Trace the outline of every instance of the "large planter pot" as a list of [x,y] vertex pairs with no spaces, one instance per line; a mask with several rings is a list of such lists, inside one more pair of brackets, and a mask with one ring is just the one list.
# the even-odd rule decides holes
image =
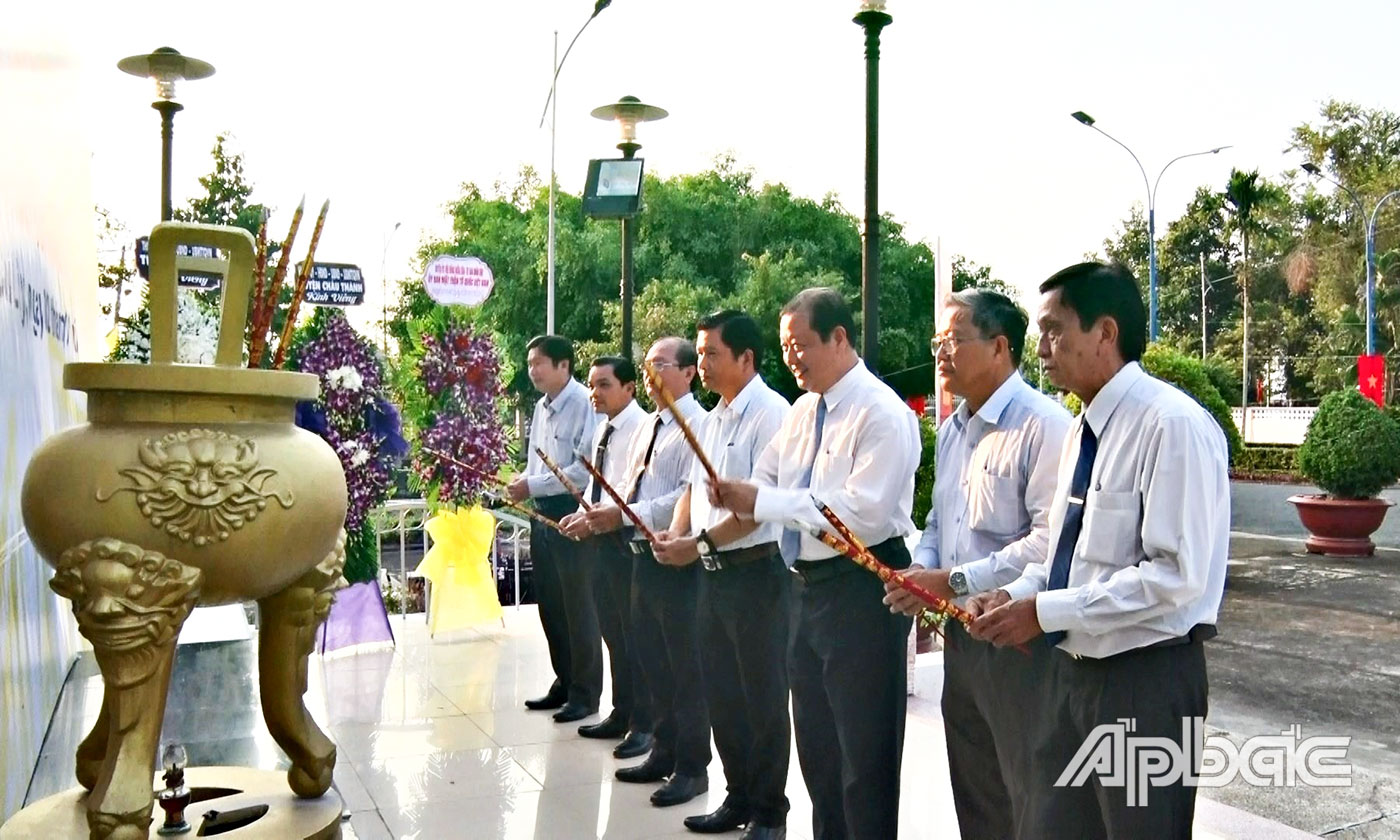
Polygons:
[[[77,780],[91,792],[84,801],[92,840],[146,838],[152,817],[152,777],[175,645],[180,628],[193,606],[256,600],[260,606],[259,676],[264,717],[272,735],[292,761],[287,782],[298,797],[319,797],[330,788],[336,750],[303,708],[307,658],[336,588],[343,583],[346,482],[338,457],[322,439],[293,425],[296,403],[316,396],[320,386],[315,375],[242,368],[242,348],[254,242],[244,231],[214,226],[162,224],[151,233],[151,364],[68,364],[64,371],[64,387],[86,393],[89,422],[49,438],[30,460],[22,488],[22,515],[33,546],[56,571],[50,587],[71,601],[80,631],[92,643],[106,690],[98,722],[77,751]],[[229,255],[218,353],[215,366],[173,364],[176,336],[175,245],[213,245]]]
[[1338,499],[1316,494],[1300,494],[1289,497],[1288,501],[1296,506],[1302,524],[1311,533],[1305,543],[1307,552],[1339,556],[1369,556],[1374,554],[1375,546],[1370,537],[1381,525],[1392,502],[1377,498],[1356,500]]

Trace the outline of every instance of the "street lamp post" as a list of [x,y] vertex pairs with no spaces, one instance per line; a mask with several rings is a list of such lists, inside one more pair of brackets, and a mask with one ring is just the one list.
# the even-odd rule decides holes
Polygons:
[[1132,150],[1123,143],[1096,126],[1094,118],[1082,111],[1076,111],[1071,116],[1084,125],[1093,129],[1117,144],[1128,152],[1138,166],[1143,177],[1148,196],[1149,256],[1149,338],[1154,341],[1158,338],[1158,320],[1157,265],[1155,238],[1155,194],[1162,176],[1171,165],[1180,160],[1191,157],[1215,154],[1232,146],[1226,145],[1202,151],[1180,155],[1168,161],[1159,173],[1155,182],[1149,182],[1146,171],[1141,162]]
[[210,63],[181,54],[173,48],[162,47],[149,54],[129,56],[119,61],[117,66],[122,71],[135,76],[150,78],[156,82],[157,100],[151,106],[160,113],[162,124],[162,162],[161,221],[169,221],[172,217],[171,182],[173,127],[174,115],[184,107],[175,101],[175,83],[182,79],[195,80],[212,76],[216,70]]
[[570,42],[562,60],[557,56],[558,31],[554,32],[553,74],[550,90],[539,122],[542,127],[546,114],[549,115],[551,128],[550,143],[550,177],[548,207],[547,260],[547,315],[546,334],[553,334],[555,326],[555,233],[556,184],[555,163],[557,101],[557,80],[563,64],[572,48],[587,27],[598,14],[611,4],[612,0],[597,0],[593,12]]
[[[625,160],[632,160],[641,147],[636,141],[636,125],[641,122],[660,120],[668,116],[668,112],[662,108],[642,103],[637,97],[623,96],[615,103],[598,107],[590,113],[595,118],[618,122],[621,132],[621,141],[617,145]],[[637,220],[633,217],[623,216],[621,220],[621,354],[625,358],[632,358],[632,318],[634,285],[633,274],[633,253],[635,245]]]
[[401,222],[396,222],[392,229],[385,237],[381,255],[382,320],[382,336],[383,350],[386,360],[389,352],[387,337],[387,323],[388,319],[387,304],[388,299],[387,292],[388,285],[386,268],[387,262],[387,250],[394,235],[401,226]]
[[1301,168],[1311,175],[1328,181],[1344,191],[1356,205],[1365,228],[1366,302],[1366,355],[1375,355],[1375,228],[1380,210],[1386,201],[1399,194],[1400,190],[1393,191],[1385,195],[1377,202],[1368,218],[1362,201],[1358,194],[1340,182],[1323,173],[1315,163],[1303,163]]
[[864,0],[853,21],[862,27],[865,37],[866,79],[866,146],[864,182],[865,190],[865,214],[863,236],[861,306],[863,315],[862,352],[866,365],[875,373],[878,367],[879,297],[880,273],[880,243],[878,201],[879,63],[881,30],[892,23],[892,16],[885,11],[886,0]]

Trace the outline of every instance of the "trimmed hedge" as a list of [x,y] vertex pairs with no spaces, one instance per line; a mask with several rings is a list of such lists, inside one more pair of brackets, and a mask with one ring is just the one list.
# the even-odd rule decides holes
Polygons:
[[1353,387],[1327,394],[1310,424],[1297,456],[1302,474],[1332,497],[1343,499],[1370,499],[1400,478],[1400,428],[1392,414],[1382,410]]
[[935,420],[937,405],[930,403],[932,413],[919,418],[922,449],[919,465],[916,471],[912,515],[915,526],[922,530],[932,503],[932,494],[936,473],[937,427]]
[[1288,477],[1301,477],[1300,469],[1298,465],[1298,448],[1290,446],[1265,446],[1245,445],[1232,464],[1233,471],[1242,474],[1257,474],[1264,473],[1281,474]]

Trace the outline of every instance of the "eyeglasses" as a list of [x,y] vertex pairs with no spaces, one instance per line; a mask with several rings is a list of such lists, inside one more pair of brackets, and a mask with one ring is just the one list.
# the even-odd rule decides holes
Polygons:
[[934,336],[930,343],[930,350],[932,355],[937,356],[941,348],[949,354],[956,353],[960,345],[972,342],[993,340],[982,336],[960,336],[950,334],[942,336]]
[[652,368],[658,371],[668,368],[675,368],[680,369],[681,366],[678,363],[670,361],[658,360],[649,363]]

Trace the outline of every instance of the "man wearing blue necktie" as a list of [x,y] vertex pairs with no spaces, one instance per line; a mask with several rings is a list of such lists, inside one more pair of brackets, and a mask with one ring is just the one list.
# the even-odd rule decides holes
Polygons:
[[921,452],[917,421],[911,409],[857,357],[854,318],[841,293],[829,288],[805,289],[786,305],[780,318],[780,337],[785,362],[804,391],[755,465],[752,481],[725,479],[709,484],[710,502],[741,517],[793,529],[781,543],[783,556],[797,576],[795,628],[788,662],[798,762],[813,805],[813,840],[894,840],[898,832],[899,781],[906,707],[906,657],[911,618],[888,611],[880,579],[823,544],[815,535],[831,529],[819,506],[832,509],[879,560],[899,570],[911,563],[904,537],[912,532],[913,475]]
[[[1050,561],[1028,566],[1019,580],[971,600],[972,636],[1001,646],[1026,644],[1042,634],[1057,649],[1051,659],[1051,695],[1033,735],[1038,788],[1032,792],[1032,818],[1047,837],[1106,838],[1190,838],[1197,787],[1187,782],[1200,764],[1200,745],[1191,734],[1207,711],[1207,677],[1203,642],[1213,636],[1225,580],[1229,531],[1228,449],[1224,435],[1213,417],[1188,395],[1144,372],[1138,363],[1146,344],[1146,316],[1135,279],[1121,264],[1084,263],[1062,270],[1041,284],[1039,353],[1050,380],[1081,398],[1085,408],[1066,441],[1050,518]],[[1139,765],[1069,773],[1081,748],[1096,728],[1128,720],[1129,737],[1174,744],[1189,766],[1175,768],[1176,778],[1134,779]]]

